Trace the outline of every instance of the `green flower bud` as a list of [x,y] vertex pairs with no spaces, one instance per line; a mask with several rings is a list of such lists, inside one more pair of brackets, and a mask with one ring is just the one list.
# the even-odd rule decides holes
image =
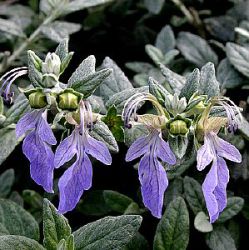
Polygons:
[[46,97],[44,93],[40,92],[33,92],[35,93],[31,93],[28,97],[30,106],[33,108],[42,108],[46,106],[47,104]]
[[182,120],[176,120],[170,123],[170,127],[169,129],[171,134],[174,135],[184,135],[189,131],[188,126],[186,122]]
[[54,53],[48,53],[46,57],[45,62],[42,63],[42,73],[47,74],[54,74],[55,76],[59,76],[60,73],[61,61],[59,57],[59,56]]
[[63,94],[59,95],[59,108],[63,109],[63,110],[67,109],[65,110],[74,110],[78,108],[79,100],[78,96],[76,96],[76,95],[72,93],[67,92],[65,93],[61,93]]

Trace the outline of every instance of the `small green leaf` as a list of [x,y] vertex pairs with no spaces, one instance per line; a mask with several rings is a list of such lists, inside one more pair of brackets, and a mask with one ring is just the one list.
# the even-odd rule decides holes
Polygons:
[[44,238],[43,242],[45,247],[50,250],[57,250],[57,247],[60,241],[63,239],[66,241],[68,240],[71,234],[71,228],[67,220],[63,215],[59,214],[55,207],[46,199],[44,199],[43,208],[43,230]]
[[0,236],[0,249],[7,250],[45,250],[45,248],[36,241],[32,239],[22,236],[11,235],[8,235],[4,236]]
[[13,169],[9,169],[0,175],[0,184],[1,182],[0,189],[0,197],[2,198],[6,198],[9,194],[10,192],[15,179],[15,174]]
[[176,156],[180,159],[182,159],[186,152],[188,145],[189,140],[188,139],[187,137],[179,136],[174,137],[170,136],[168,140],[170,147]]
[[105,250],[120,250],[124,248],[132,239],[134,237],[140,226],[142,221],[142,217],[133,215],[124,215],[116,217],[107,217],[88,224],[82,227],[73,233],[75,241],[75,250],[100,250],[98,249]]
[[0,18],[0,31],[6,32],[12,35],[19,37],[25,38],[25,35],[22,29],[22,27],[21,27],[16,23],[10,20]]
[[242,120],[239,124],[239,131],[246,140],[249,140],[249,122],[243,117],[242,116]]
[[161,50],[156,47],[152,45],[146,45],[145,49],[146,51],[146,52],[156,65],[160,65],[158,64],[163,63],[164,59],[164,55]]
[[155,14],[159,14],[159,13],[161,10],[164,4],[165,0],[144,0],[145,7],[152,13]]
[[126,67],[132,71],[136,73],[148,73],[154,66],[151,65],[151,64],[143,62],[129,62],[125,64]]
[[206,209],[204,197],[202,191],[201,185],[194,179],[190,177],[186,176],[184,179],[184,193],[187,201],[192,211],[196,214],[201,211],[206,211]]
[[202,212],[199,212],[196,216],[194,220],[194,225],[197,230],[203,233],[207,233],[213,231],[213,225],[209,222],[209,218],[205,213],[201,211]]
[[183,198],[178,197],[169,204],[164,214],[157,227],[156,234],[154,240],[153,246],[153,250],[184,250],[187,248],[189,240],[189,215],[188,210]]
[[227,205],[223,211],[220,215],[217,221],[219,223],[223,223],[239,213],[242,209],[244,204],[244,199],[240,197],[231,197],[227,199]]
[[125,250],[149,250],[149,245],[146,239],[139,233],[137,233],[128,244],[124,249]]
[[1,224],[5,227],[8,232],[8,234],[25,236],[32,239],[39,240],[40,235],[39,234],[39,228],[38,224],[32,216],[25,210],[14,202],[8,200],[2,199],[0,199],[0,224]]
[[177,177],[171,182],[166,191],[164,197],[164,204],[166,208],[170,202],[179,196],[182,196],[183,194],[183,178],[181,177]]

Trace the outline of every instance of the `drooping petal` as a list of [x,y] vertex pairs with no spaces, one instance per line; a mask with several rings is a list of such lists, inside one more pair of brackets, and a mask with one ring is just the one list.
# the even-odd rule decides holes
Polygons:
[[234,146],[228,142],[220,138],[216,135],[215,136],[215,146],[217,153],[220,157],[225,158],[231,161],[239,163],[242,161],[242,157],[238,149]]
[[215,157],[215,156],[212,149],[212,145],[210,140],[206,135],[204,138],[204,145],[200,147],[200,148],[197,152],[197,169],[200,171],[202,171],[205,167],[209,165]]
[[128,150],[126,156],[125,160],[127,161],[131,161],[141,156],[147,152],[148,152],[149,148],[149,147],[151,136],[149,135],[150,136],[142,137],[141,137],[134,141]]
[[163,139],[158,136],[156,148],[157,152],[156,153],[159,158],[163,161],[167,163],[172,165],[176,164],[176,158],[174,154],[170,148],[169,143],[164,141]]
[[29,160],[30,162],[30,170],[32,179],[39,185],[43,187],[45,191],[49,192],[53,192],[53,174],[54,166],[53,168],[54,155],[49,145],[43,142],[40,138],[36,133],[35,130],[25,137],[22,148],[25,155]]
[[142,158],[139,165],[139,178],[141,185],[141,189],[143,200],[144,205],[151,211],[152,215],[160,219],[162,215],[162,210],[164,195],[164,193],[168,185],[168,181],[165,170],[155,156],[152,154],[146,153]]
[[81,157],[68,169],[67,169],[59,180],[58,187],[59,185],[60,197],[59,207],[58,209],[60,213],[65,213],[74,209],[81,197],[84,191],[90,188],[92,184],[92,165],[90,160],[88,156],[83,152],[83,157]]
[[35,128],[37,123],[39,119],[42,114],[43,113],[39,110],[34,110],[26,114],[20,119],[16,125],[16,137],[18,138],[22,136],[24,134],[29,130],[31,130]]
[[208,174],[207,174],[203,184],[202,185],[202,189],[204,196],[211,223],[217,219],[219,214],[219,210],[218,203],[216,197],[214,193],[216,186],[217,188],[218,182],[218,178],[217,171],[218,167],[217,160],[215,159]]
[[89,135],[87,134],[85,139],[86,141],[84,147],[85,145],[85,152],[89,154],[98,160],[107,165],[110,165],[112,162],[112,158],[110,153],[107,147],[104,143],[93,138]]
[[74,130],[71,135],[67,137],[61,142],[57,148],[55,153],[54,164],[55,168],[58,168],[63,165],[67,162],[71,160],[77,152],[77,144],[76,133]]

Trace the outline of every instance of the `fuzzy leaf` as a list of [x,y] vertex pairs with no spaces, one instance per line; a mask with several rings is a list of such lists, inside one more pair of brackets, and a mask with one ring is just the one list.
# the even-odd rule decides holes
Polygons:
[[137,233],[128,244],[124,249],[125,250],[149,250],[149,245],[146,239],[139,233]]
[[23,32],[21,27],[14,22],[10,20],[0,18],[0,31],[6,32],[12,35],[20,37],[25,38],[25,36],[24,32]]
[[6,198],[9,194],[11,190],[12,186],[14,183],[15,178],[15,174],[13,169],[8,169],[0,175],[0,184],[1,182],[0,189],[0,197],[2,198]]
[[143,62],[129,62],[125,64],[126,67],[132,71],[136,73],[148,73],[154,66],[151,65],[151,64]]
[[189,142],[187,137],[179,136],[174,137],[170,136],[169,135],[169,140],[168,140],[170,147],[176,156],[180,159],[182,159],[186,152],[188,146],[188,142]]
[[152,45],[146,45],[146,47],[145,48],[146,52],[156,65],[160,65],[159,64],[164,62],[164,55],[161,50],[156,47]]
[[161,10],[164,4],[165,0],[144,0],[145,7],[152,13],[155,14],[159,14],[159,13]]
[[174,49],[176,44],[175,37],[172,28],[168,25],[166,25],[166,26],[162,28],[160,32],[158,34],[156,39],[155,46],[159,49],[165,54],[170,51]]
[[212,231],[213,230],[213,226],[212,225],[209,221],[209,218],[204,212],[200,211],[196,216],[194,220],[194,225],[197,230],[203,233],[207,233]]
[[183,195],[183,178],[181,177],[177,177],[171,182],[166,191],[164,197],[164,203],[165,207],[167,207],[171,201],[178,197]]

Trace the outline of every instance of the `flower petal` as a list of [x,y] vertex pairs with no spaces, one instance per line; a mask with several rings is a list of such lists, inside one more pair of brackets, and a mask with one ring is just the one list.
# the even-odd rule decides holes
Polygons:
[[205,200],[211,223],[215,221],[218,217],[219,213],[218,203],[216,197],[214,193],[214,191],[218,184],[218,178],[217,171],[218,167],[217,160],[215,159],[208,174],[207,174],[203,184],[202,183],[202,188]]
[[34,110],[26,114],[20,119],[16,125],[16,137],[18,138],[22,136],[24,134],[29,130],[31,130],[35,128],[36,126],[36,124],[42,114],[43,113],[39,110]]
[[71,135],[65,138],[58,146],[55,153],[54,164],[55,168],[58,168],[63,165],[67,162],[70,161],[77,152],[77,138],[75,138],[77,135],[75,131],[73,131]]
[[131,161],[139,157],[149,151],[149,147],[151,136],[149,135],[145,137],[141,137],[134,141],[128,150],[126,156],[125,160],[128,162],[129,161]]
[[156,148],[157,152],[157,156],[163,161],[168,163],[169,164],[173,165],[176,164],[176,158],[169,145],[168,142],[166,142],[161,138],[158,136]]
[[79,158],[70,168],[66,170],[60,179],[58,184],[60,193],[60,199],[58,211],[61,213],[65,213],[69,211],[73,210],[79,201],[84,191],[90,188],[92,184],[92,165],[90,160],[86,153],[82,153],[83,157]]
[[168,185],[168,180],[166,174],[166,172],[156,157],[151,154],[145,154],[142,158],[139,165],[139,178],[141,185],[141,189],[144,205],[151,211],[152,215],[158,218],[161,218],[162,214],[163,201],[164,197],[164,193]]
[[242,157],[238,149],[234,146],[228,142],[220,138],[216,135],[215,136],[215,146],[217,153],[220,157],[225,158],[231,161],[239,163],[242,161]]
[[53,168],[54,155],[49,145],[43,142],[35,132],[35,130],[25,137],[22,148],[24,153],[29,160],[30,162],[30,170],[32,179],[39,185],[43,187],[45,191],[49,192],[53,192],[53,174],[54,166]]
[[212,150],[212,142],[206,135],[204,138],[204,145],[200,147],[200,148],[197,152],[197,169],[200,171],[202,171],[205,167],[209,165],[215,157]]
[[98,160],[107,165],[111,165],[112,161],[112,158],[110,153],[107,147],[104,143],[93,138],[89,135],[87,133],[85,140],[86,138],[85,148],[85,152],[89,154]]

